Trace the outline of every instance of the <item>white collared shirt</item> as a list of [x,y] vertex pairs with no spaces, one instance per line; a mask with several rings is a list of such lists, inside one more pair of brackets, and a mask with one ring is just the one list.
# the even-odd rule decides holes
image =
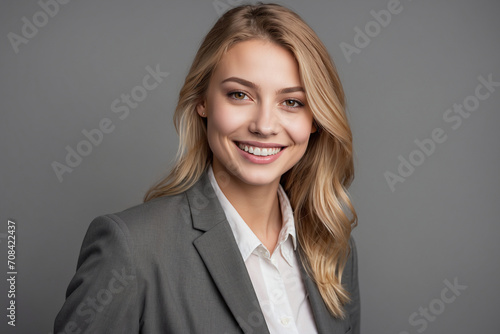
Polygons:
[[295,253],[296,245],[296,239],[293,213],[287,196],[280,184],[278,191],[278,196],[283,220],[283,224],[279,236],[277,245],[272,255],[244,221],[236,210],[222,192],[214,176],[212,168],[210,165],[208,173],[211,184],[224,211],[237,243],[254,288],[268,328],[271,334],[313,334],[317,332],[311,308],[301,276],[298,260]]

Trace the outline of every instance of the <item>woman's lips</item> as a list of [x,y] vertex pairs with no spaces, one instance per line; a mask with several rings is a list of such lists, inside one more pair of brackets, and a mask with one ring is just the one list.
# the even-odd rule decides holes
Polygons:
[[238,143],[238,147],[242,150],[256,156],[269,156],[278,154],[281,150],[283,148],[279,147],[261,147],[249,145],[248,144]]
[[261,164],[265,164],[270,163],[276,160],[287,147],[279,144],[271,143],[247,142],[234,142],[236,146],[244,157],[248,160],[253,163]]

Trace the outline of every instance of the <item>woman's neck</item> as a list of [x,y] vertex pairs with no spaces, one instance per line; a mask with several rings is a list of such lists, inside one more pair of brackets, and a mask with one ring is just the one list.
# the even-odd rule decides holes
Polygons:
[[220,188],[226,197],[253,232],[271,253],[274,251],[282,225],[282,216],[277,192],[279,185],[279,179],[270,184],[262,185],[250,185],[243,182],[233,175],[229,176],[230,180],[221,181],[217,177],[218,173],[214,168],[214,174]]

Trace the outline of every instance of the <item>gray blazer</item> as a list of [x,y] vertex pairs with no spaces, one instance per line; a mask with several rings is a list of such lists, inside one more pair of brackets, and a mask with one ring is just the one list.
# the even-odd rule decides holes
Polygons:
[[[101,216],[93,220],[84,239],[78,261],[77,270],[67,289],[66,300],[55,320],[55,333],[152,333],[194,333],[209,334],[250,333],[269,333],[248,273],[224,213],[206,174],[191,189],[179,195],[157,198],[119,213]],[[319,333],[359,333],[360,315],[356,247],[351,238],[351,250],[342,281],[351,295],[352,302],[346,306],[347,316],[343,321],[332,317],[325,306],[316,285],[302,267],[302,275],[312,308],[314,319]]]

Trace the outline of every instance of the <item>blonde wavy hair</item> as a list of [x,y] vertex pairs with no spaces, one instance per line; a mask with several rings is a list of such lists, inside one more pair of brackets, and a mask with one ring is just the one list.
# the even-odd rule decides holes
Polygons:
[[236,43],[253,39],[261,39],[272,42],[290,51],[296,58],[307,101],[313,116],[317,131],[311,135],[306,153],[296,165],[283,175],[280,182],[288,195],[294,212],[298,240],[303,254],[302,259],[306,268],[318,287],[325,304],[335,317],[341,318],[345,316],[344,305],[349,302],[349,295],[342,285],[342,274],[350,251],[349,244],[351,230],[357,223],[357,217],[346,190],[354,178],[352,136],[345,111],[345,97],[339,77],[326,48],[311,28],[295,12],[276,4],[260,4],[254,5],[244,5],[231,9],[220,18],[206,36],[199,49],[180,92],[178,104],[174,116],[174,123],[180,139],[176,163],[168,175],[149,189],[144,198],[145,202],[158,197],[181,193],[193,186],[207,169],[213,157],[207,140],[205,120],[196,113],[196,106],[204,98],[211,76],[224,54]]

